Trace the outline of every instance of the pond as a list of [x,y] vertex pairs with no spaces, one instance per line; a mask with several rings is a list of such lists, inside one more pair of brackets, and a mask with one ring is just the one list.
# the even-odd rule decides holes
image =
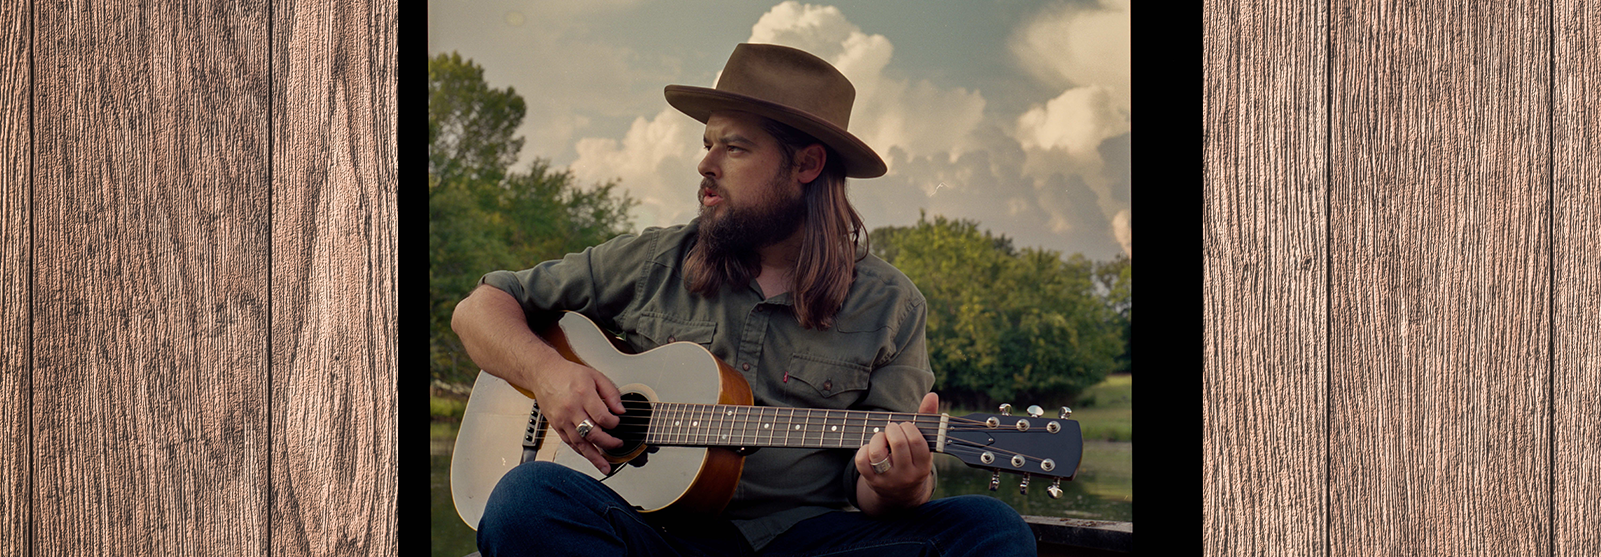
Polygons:
[[[1033,481],[1027,496],[1021,495],[1018,490],[1019,475],[1002,474],[1000,488],[993,492],[988,490],[991,472],[969,467],[953,457],[936,454],[935,461],[940,480],[935,496],[940,497],[969,494],[980,494],[994,497],[1010,505],[1021,514],[1104,520],[1132,521],[1132,442],[1085,441],[1083,460],[1075,480],[1062,482],[1063,496],[1059,499],[1050,499],[1045,492],[1049,482]],[[432,537],[432,554],[437,557],[462,557],[476,551],[475,532],[461,521],[454,508],[449,489],[449,463],[457,427],[452,423],[436,422],[431,427],[430,462]]]

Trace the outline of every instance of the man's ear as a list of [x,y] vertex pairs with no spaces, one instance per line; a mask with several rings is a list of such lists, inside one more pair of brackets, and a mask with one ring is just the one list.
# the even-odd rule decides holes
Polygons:
[[818,177],[826,164],[827,151],[821,143],[814,143],[804,148],[797,150],[794,157],[796,177],[801,183],[810,183]]

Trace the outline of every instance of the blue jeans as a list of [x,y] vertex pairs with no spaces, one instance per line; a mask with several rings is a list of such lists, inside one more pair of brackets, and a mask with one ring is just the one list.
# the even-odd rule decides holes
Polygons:
[[797,556],[858,556],[867,557],[984,555],[1007,556],[1032,556],[1037,555],[1033,533],[1017,512],[996,499],[975,495],[936,499],[905,515],[884,519],[870,518],[858,512],[833,512],[800,522],[768,544],[762,553],[756,553],[727,519],[697,518],[693,528],[667,526],[638,512],[606,485],[564,466],[546,462],[529,462],[512,469],[493,489],[478,530],[478,546],[485,557],[540,555]]

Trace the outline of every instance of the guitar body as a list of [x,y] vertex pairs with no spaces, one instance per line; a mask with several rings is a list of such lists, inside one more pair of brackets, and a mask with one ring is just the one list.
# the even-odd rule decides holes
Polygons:
[[[451,489],[456,509],[464,522],[476,529],[491,491],[506,473],[529,458],[557,463],[599,479],[642,512],[671,511],[718,515],[731,499],[743,465],[743,457],[726,448],[652,446],[643,466],[626,465],[645,449],[640,446],[628,454],[608,455],[614,472],[608,477],[564,443],[540,416],[530,428],[536,401],[531,394],[481,370],[474,385],[457,438],[451,465]],[[607,376],[619,389],[625,400],[703,404],[751,405],[752,393],[743,377],[698,344],[683,342],[668,344],[640,354],[620,353],[606,334],[581,314],[569,312],[538,333],[567,359],[594,368]],[[537,448],[524,448],[530,432],[539,440]]]

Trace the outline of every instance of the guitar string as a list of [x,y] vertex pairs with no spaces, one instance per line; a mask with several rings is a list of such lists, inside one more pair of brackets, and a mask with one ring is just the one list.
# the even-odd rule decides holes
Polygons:
[[[773,425],[817,424],[823,426],[864,427],[881,421],[885,423],[910,421],[919,426],[920,431],[937,433],[938,422],[932,422],[935,415],[929,414],[755,406],[736,406],[730,410],[727,405],[694,405],[683,403],[658,403],[627,401],[635,405],[648,404],[650,408],[664,407],[681,421],[683,417],[691,417],[695,421],[716,419],[722,421],[730,418],[741,424],[738,437],[755,439],[762,435],[771,435],[760,431],[748,431],[754,424]],[[981,421],[958,417],[949,417],[947,431],[964,432],[994,430],[1005,431]],[[648,426],[660,425],[660,429],[679,426],[666,426],[653,409],[652,416],[624,416],[619,419],[630,420],[631,427],[638,427],[634,421],[642,421]],[[818,432],[821,439],[834,431]],[[808,415],[796,420],[797,415],[803,411]],[[690,433],[688,434],[708,436],[715,433]],[[824,412],[820,422],[815,412]],[[832,412],[841,412],[843,416],[833,416]],[[911,415],[909,420],[895,419]],[[647,434],[653,432],[647,426]],[[788,416],[780,416],[787,411]],[[657,431],[665,435],[673,434]],[[710,411],[715,408],[722,411]],[[841,423],[832,423],[836,419]]]
[[[858,447],[863,445],[844,444],[844,438],[850,434],[851,421],[862,420],[859,436],[865,436],[865,427],[878,420],[866,417],[852,417],[849,413],[891,416],[890,422],[895,415],[905,415],[927,417],[933,415],[925,414],[878,412],[843,410],[741,406],[733,410],[749,408],[757,409],[756,414],[765,414],[770,408],[774,418],[778,418],[780,413],[788,411],[789,415],[783,425],[796,425],[795,415],[803,411],[808,415],[798,423],[807,424],[817,423],[815,412],[823,412],[821,425],[843,426],[848,430],[840,432],[840,448]],[[776,433],[748,432],[750,424],[765,422],[769,425],[780,423],[780,420],[764,420],[770,416],[758,416],[757,420],[751,421],[751,412],[724,411],[711,413],[711,409],[726,405],[693,405],[682,403],[656,403],[629,401],[637,405],[642,404],[672,408],[669,412],[684,412],[693,407],[699,408],[695,421],[716,419],[721,421],[731,417],[745,424],[740,433],[734,434],[737,438],[731,445],[760,443],[760,436],[767,435],[770,442]],[[653,434],[657,436],[657,442],[692,441],[699,443],[708,443],[715,441],[721,431],[684,431],[668,432],[647,428],[644,441],[648,442]],[[981,444],[964,439],[948,437],[946,453],[955,455],[950,449],[967,449],[976,454],[987,448],[994,453],[1005,456],[1021,455],[1027,460],[1044,461],[1042,457],[1024,454],[1008,449]],[[994,429],[983,422],[962,418],[951,418],[951,421],[985,425],[981,427],[947,427],[947,431],[981,431]],[[924,423],[914,417],[913,422],[925,437],[938,436],[938,424],[927,424],[925,429]],[[816,430],[817,443],[826,445],[828,436],[835,432]],[[801,443],[808,443],[813,431],[803,429]],[[655,418],[638,417],[649,425],[655,425],[660,421]],[[848,413],[844,416],[830,416],[832,412]],[[841,424],[829,424],[832,419],[842,420]],[[723,434],[723,439],[727,438],[728,434]]]

